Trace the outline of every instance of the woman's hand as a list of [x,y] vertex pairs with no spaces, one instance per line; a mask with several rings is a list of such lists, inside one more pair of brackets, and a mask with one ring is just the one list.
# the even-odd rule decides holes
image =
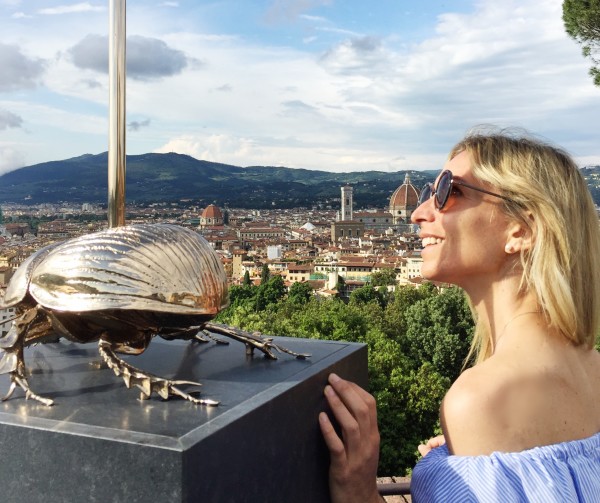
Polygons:
[[342,379],[332,373],[328,379],[329,385],[325,387],[325,395],[335,418],[341,427],[342,438],[338,435],[326,413],[322,412],[318,417],[322,433],[330,452],[331,461],[329,474],[330,492],[333,503],[378,503],[383,501],[377,490],[376,477],[378,464],[380,439],[377,425],[376,402],[372,396],[356,384]]
[[424,457],[433,449],[445,444],[446,443],[444,435],[438,435],[438,436],[431,438],[424,444],[419,445],[418,448],[419,453]]

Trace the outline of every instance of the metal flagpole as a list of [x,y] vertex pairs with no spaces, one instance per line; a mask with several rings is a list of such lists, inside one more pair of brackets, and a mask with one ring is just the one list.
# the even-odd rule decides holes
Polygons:
[[108,161],[108,224],[110,228],[125,225],[125,182],[126,160],[125,105],[126,55],[126,0],[110,0],[109,5],[110,28],[109,53],[109,138]]

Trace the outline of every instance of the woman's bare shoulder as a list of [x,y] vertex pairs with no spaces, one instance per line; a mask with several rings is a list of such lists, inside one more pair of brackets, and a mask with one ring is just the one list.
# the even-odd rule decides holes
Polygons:
[[600,385],[600,355],[595,351],[579,349],[567,351],[563,345],[562,354],[558,358],[531,357],[513,354],[509,357],[493,357],[463,373],[448,391],[441,408],[441,420],[450,451],[459,455],[471,455],[490,454],[495,451],[513,452],[523,450],[537,445],[545,445],[580,438],[584,438],[600,430],[600,402],[597,398],[597,390]]
[[458,455],[475,455],[486,454],[509,447],[505,439],[510,420],[507,411],[510,407],[507,401],[519,384],[512,367],[501,362],[487,361],[462,373],[445,396],[441,409],[441,421],[450,451]]

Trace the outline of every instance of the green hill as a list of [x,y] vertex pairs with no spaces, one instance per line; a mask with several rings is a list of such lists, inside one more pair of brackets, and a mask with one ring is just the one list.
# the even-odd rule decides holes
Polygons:
[[[198,160],[190,156],[173,153],[161,154],[150,153],[141,155],[127,156],[126,183],[126,199],[128,203],[173,202],[187,199],[205,205],[210,203],[242,208],[289,208],[321,204],[339,207],[340,186],[347,184],[353,185],[355,208],[371,207],[385,208],[393,191],[404,182],[406,171],[391,172],[373,171],[342,173],[281,167],[261,166],[240,167],[226,164]],[[104,204],[107,199],[107,172],[108,154],[106,152],[96,155],[88,154],[65,160],[48,162],[21,168],[0,176],[0,204],[9,202],[32,204],[65,202],[79,204],[86,202]],[[582,168],[596,202],[600,202],[600,165]],[[410,171],[411,181],[418,188],[435,177],[435,171]]]
[[[235,207],[260,208],[286,208],[324,204],[340,197],[340,186],[350,183],[354,188],[354,199],[357,207],[385,207],[393,191],[403,182],[406,172],[380,172],[376,171],[343,173],[265,166],[242,167],[198,160],[190,156],[172,153],[164,154],[148,154],[127,156],[126,169],[126,200],[131,203],[170,202],[184,199]],[[98,155],[89,154],[65,160],[48,162],[22,168],[0,176],[0,201],[31,204],[64,202],[77,203],[105,203],[107,198],[107,168],[108,156],[106,152]],[[432,172],[411,171],[411,181],[418,187],[432,179]]]

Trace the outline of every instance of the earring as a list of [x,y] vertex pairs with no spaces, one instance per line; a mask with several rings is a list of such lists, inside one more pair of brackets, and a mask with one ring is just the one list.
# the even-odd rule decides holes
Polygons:
[[505,252],[508,254],[513,254],[515,252],[515,248],[512,245],[508,244],[505,247]]

